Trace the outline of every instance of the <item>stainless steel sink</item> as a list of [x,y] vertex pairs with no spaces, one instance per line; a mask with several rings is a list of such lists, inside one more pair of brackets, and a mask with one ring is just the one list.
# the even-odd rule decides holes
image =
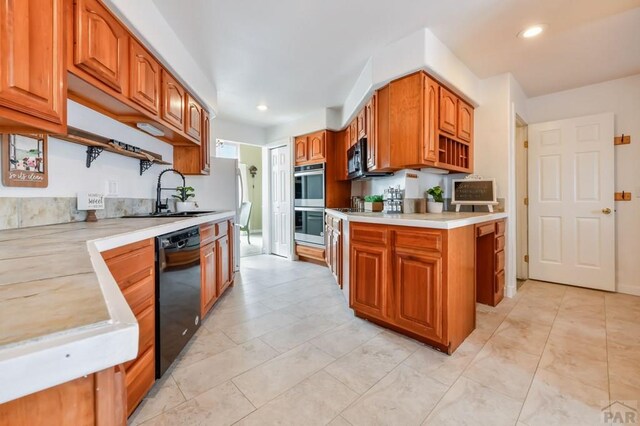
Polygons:
[[122,218],[147,218],[180,217],[196,217],[210,214],[217,213],[217,211],[188,211],[186,212],[165,212],[156,214],[154,213],[146,213],[131,215],[126,215]]

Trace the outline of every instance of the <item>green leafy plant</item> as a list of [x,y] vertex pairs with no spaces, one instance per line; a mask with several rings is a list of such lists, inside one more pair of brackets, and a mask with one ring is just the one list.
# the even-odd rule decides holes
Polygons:
[[366,196],[365,197],[365,202],[382,202],[383,200],[383,196],[381,195],[368,195]]
[[443,197],[444,193],[441,187],[439,186],[435,186],[425,191],[425,195],[430,195],[433,199],[435,202],[439,202],[442,203],[443,201]]
[[181,202],[185,202],[189,200],[189,198],[194,197],[195,197],[194,188],[189,186],[190,187],[177,187],[176,190],[177,194],[172,196],[174,198]]

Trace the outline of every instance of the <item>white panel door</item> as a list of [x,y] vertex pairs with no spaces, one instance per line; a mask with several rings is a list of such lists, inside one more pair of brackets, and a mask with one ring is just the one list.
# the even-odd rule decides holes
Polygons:
[[272,208],[271,215],[271,252],[276,255],[287,257],[290,255],[291,228],[290,220],[291,216],[291,168],[289,146],[283,146],[270,150],[271,176],[271,204]]
[[529,125],[529,278],[610,291],[615,291],[615,213],[613,207],[614,183],[614,114],[603,114]]

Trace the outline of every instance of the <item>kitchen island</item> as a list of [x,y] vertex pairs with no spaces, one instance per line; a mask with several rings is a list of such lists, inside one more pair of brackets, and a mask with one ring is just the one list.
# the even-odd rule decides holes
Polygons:
[[[117,366],[133,359],[138,355],[139,333],[138,321],[103,257],[103,252],[151,239],[157,236],[193,226],[232,219],[235,214],[229,210],[195,217],[180,217],[109,219],[94,223],[80,222],[10,230],[0,232],[0,383],[0,404]],[[110,383],[117,379],[111,375],[104,378],[96,376],[95,381],[105,380]]]
[[[475,327],[475,307],[477,295],[490,291],[497,303],[501,299],[504,286],[504,228],[506,213],[477,213],[399,214],[348,212],[327,209],[326,227],[329,235],[327,261],[342,288],[350,306],[358,316],[392,329],[429,344],[451,355]],[[332,238],[340,234],[340,239]]]

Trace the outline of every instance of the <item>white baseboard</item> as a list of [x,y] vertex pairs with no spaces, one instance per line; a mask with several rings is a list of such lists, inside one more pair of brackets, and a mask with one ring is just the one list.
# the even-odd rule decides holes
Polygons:
[[640,285],[638,285],[622,284],[618,283],[616,287],[617,287],[617,292],[631,295],[640,296]]

